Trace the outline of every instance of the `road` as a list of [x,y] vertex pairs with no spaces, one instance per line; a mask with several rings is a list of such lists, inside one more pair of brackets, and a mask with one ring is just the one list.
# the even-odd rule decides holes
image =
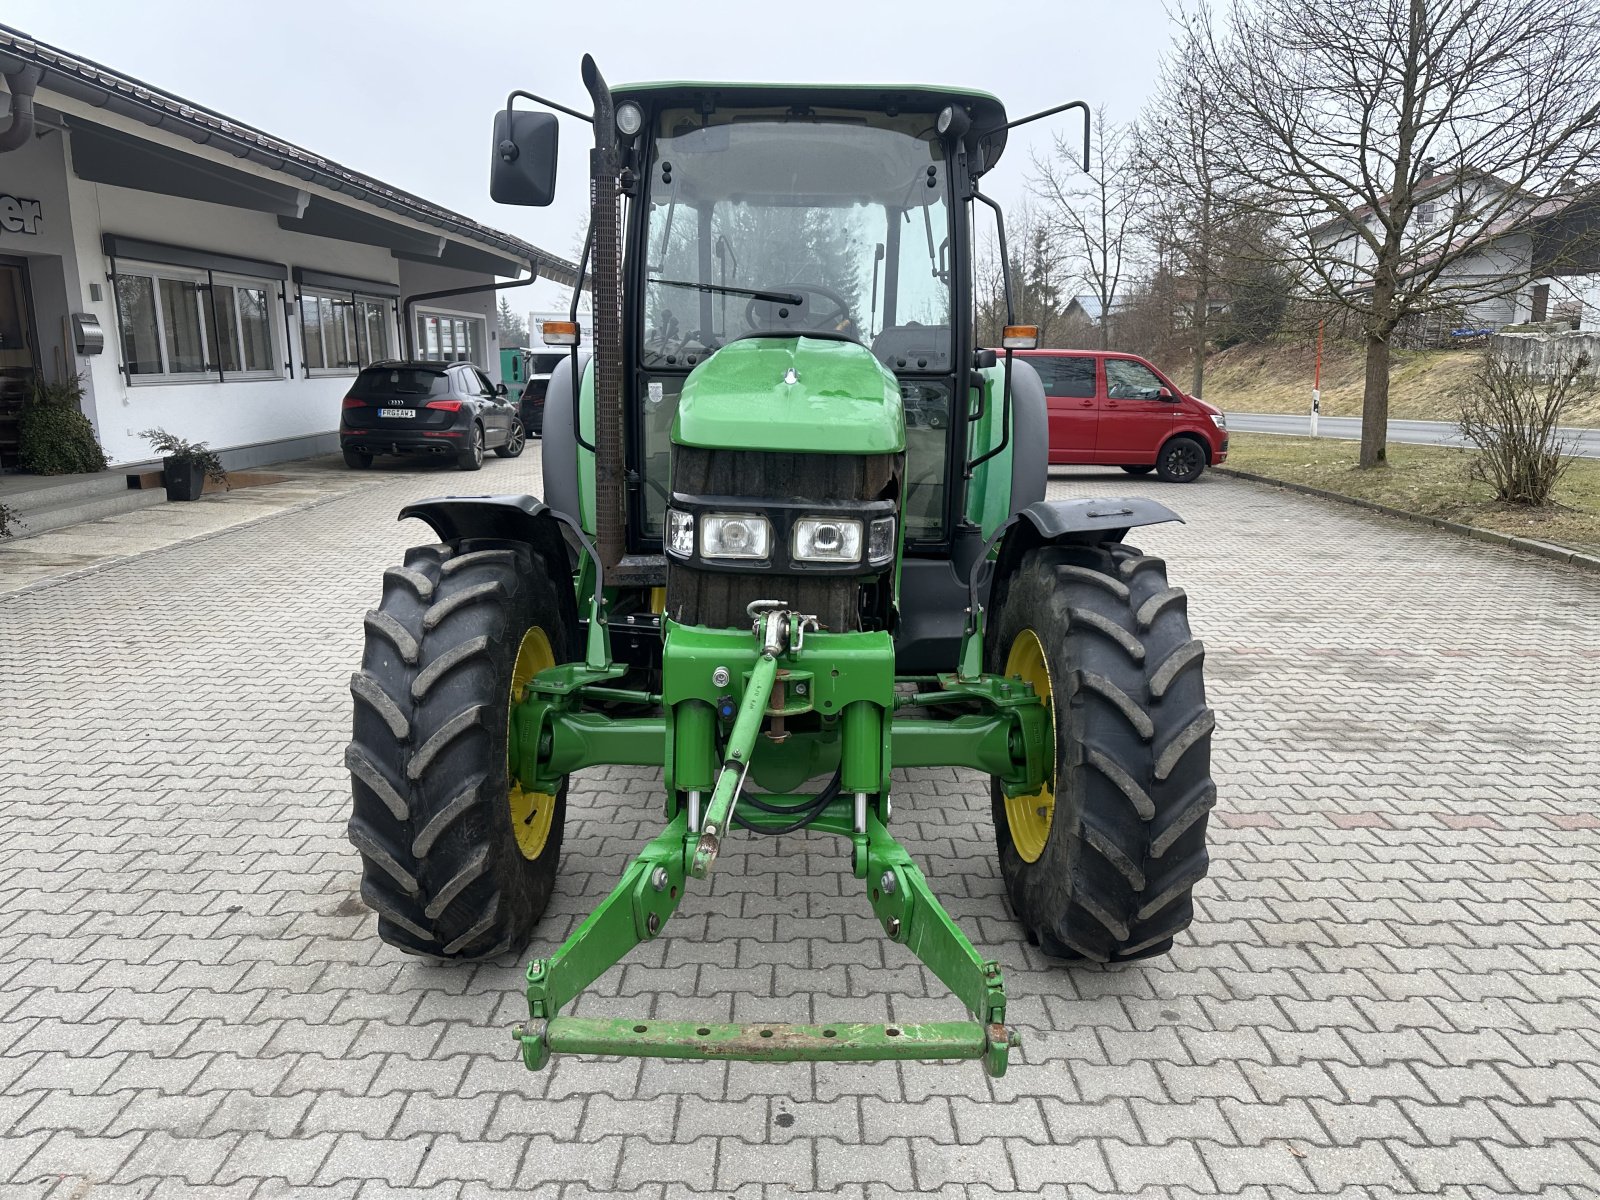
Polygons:
[[[524,958],[551,950],[602,897],[659,819],[654,772],[612,767],[574,780],[563,866],[550,912],[525,954],[474,966],[439,967],[404,957],[377,940],[346,834],[349,679],[382,575],[424,531],[393,516],[405,500],[462,488],[453,471],[374,472],[358,491],[0,599],[0,1194],[19,1197],[512,1196],[735,1197],[1049,1196],[1593,1196],[1600,1152],[1600,581],[1570,568],[1216,475],[1177,490],[1092,470],[1055,473],[1057,495],[1149,492],[1190,520],[1138,534],[1188,591],[1217,719],[1211,875],[1196,888],[1197,921],[1168,958],[1112,969],[1065,969],[1038,956],[1008,914],[994,856],[987,780],[947,769],[899,776],[895,829],[983,954],[1001,960],[1024,1043],[1004,1080],[988,1081],[975,1064],[773,1065],[562,1060],[534,1075],[514,1057],[507,1025],[525,1018]],[[886,942],[834,841],[798,834],[777,846],[730,838],[708,886],[696,885],[665,933],[600,980],[579,1015],[796,1021],[958,1019],[959,1007],[904,949]],[[473,491],[538,490],[534,457],[488,462]]]
[[[1449,422],[1393,419],[1388,424],[1389,441],[1432,445],[1459,446],[1467,444],[1454,424]],[[1228,412],[1229,431],[1307,436],[1309,432],[1309,415]],[[1572,453],[1586,457],[1600,457],[1600,429],[1564,427],[1559,432]],[[1360,418],[1322,416],[1319,420],[1319,435],[1348,440],[1360,440]]]

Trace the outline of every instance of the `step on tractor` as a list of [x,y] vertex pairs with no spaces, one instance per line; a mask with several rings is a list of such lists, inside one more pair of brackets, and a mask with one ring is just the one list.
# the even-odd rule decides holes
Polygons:
[[[553,952],[526,967],[529,1020],[513,1030],[527,1066],[540,1069],[554,1053],[768,1061],[977,1060],[998,1077],[1015,1045],[1000,964],[975,950],[893,833],[893,818],[936,797],[893,792],[892,770],[954,766],[989,776],[992,818],[997,871],[1022,934],[1051,958],[1113,964],[1164,953],[1192,919],[1191,889],[1206,873],[1212,715],[1205,702],[1202,650],[1163,562],[1124,541],[1130,529],[1179,518],[1149,498],[1046,499],[1046,402],[1037,374],[1013,353],[1038,337],[1009,310],[1001,347],[980,346],[974,331],[974,243],[992,228],[1005,255],[1002,211],[979,187],[1017,124],[1074,108],[1089,116],[1082,101],[1011,122],[993,95],[953,88],[673,83],[610,88],[586,57],[587,113],[518,91],[495,118],[490,194],[502,204],[550,204],[562,117],[590,124],[590,228],[579,269],[592,291],[592,328],[549,321],[544,336],[564,353],[547,389],[542,461],[544,496],[444,496],[405,507],[437,536],[386,573],[354,679],[351,839],[363,858],[362,894],[391,946],[434,959],[480,959],[523,950],[553,895],[574,772],[609,765],[658,768],[662,789],[641,815],[663,822],[595,911]],[[911,951],[964,1005],[968,1019],[931,1023],[753,1024],[570,1016],[573,999],[638,944],[661,937],[687,889],[706,879],[730,841],[807,832],[833,835],[885,936]]]

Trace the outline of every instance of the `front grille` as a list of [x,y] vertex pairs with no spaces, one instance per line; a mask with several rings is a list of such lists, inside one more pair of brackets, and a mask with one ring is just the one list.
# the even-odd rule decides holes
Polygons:
[[[832,455],[673,447],[671,491],[688,495],[737,497],[748,502],[748,511],[761,511],[763,500],[789,502],[894,501],[898,509],[903,459],[900,455]],[[794,610],[817,615],[824,630],[855,631],[876,623],[885,602],[878,581],[888,568],[877,568],[864,593],[862,577],[805,575],[772,570],[706,571],[676,562],[668,555],[666,613],[677,622],[720,628],[744,627],[750,622],[745,607],[754,600],[781,600]]]

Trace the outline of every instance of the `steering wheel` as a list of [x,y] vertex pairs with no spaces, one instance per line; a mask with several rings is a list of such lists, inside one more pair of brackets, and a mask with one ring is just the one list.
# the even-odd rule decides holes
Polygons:
[[[858,339],[859,333],[851,316],[849,303],[836,292],[822,285],[803,283],[790,283],[773,290],[787,290],[821,297],[832,305],[832,309],[818,313],[808,301],[795,317],[804,319],[810,329],[819,326],[828,332],[845,333]],[[762,306],[766,306],[766,312],[772,315],[795,307],[753,296],[746,304],[745,321],[752,331],[775,325],[781,328],[784,317],[776,321],[764,319]]]

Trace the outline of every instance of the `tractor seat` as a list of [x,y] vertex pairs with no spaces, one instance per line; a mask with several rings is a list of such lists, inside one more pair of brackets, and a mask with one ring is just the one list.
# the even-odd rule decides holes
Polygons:
[[946,325],[924,325],[912,323],[904,325],[887,327],[872,342],[872,352],[884,365],[895,371],[929,369],[941,369],[947,366],[950,347],[950,327]]

